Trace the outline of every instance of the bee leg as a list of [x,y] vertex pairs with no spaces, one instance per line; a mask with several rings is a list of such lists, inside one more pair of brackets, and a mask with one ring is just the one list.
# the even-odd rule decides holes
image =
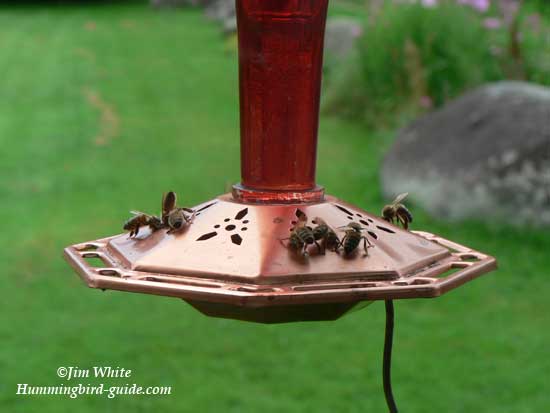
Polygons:
[[347,234],[346,236],[344,236],[337,246],[335,250],[335,252],[339,254],[339,250],[344,244],[347,238]]
[[321,246],[318,242],[317,240],[314,241],[317,248],[318,254],[325,255],[325,250],[321,248]]
[[403,229],[408,230],[409,228],[409,221],[406,217],[399,215],[398,216],[398,220],[403,228]]
[[374,247],[374,246],[366,236],[364,236],[365,239],[368,244],[368,247]]
[[366,243],[366,237],[363,237],[363,244],[364,252],[365,252],[364,256],[367,256],[368,254],[368,249]]
[[333,244],[332,251],[338,253],[339,253],[339,249],[341,244],[339,243],[341,243],[340,239],[337,238],[336,240],[336,244],[334,246]]
[[167,234],[172,234],[176,233],[182,229],[184,227],[182,226],[178,227],[180,228],[170,228],[167,232]]
[[279,241],[283,247],[288,248],[288,244],[285,245],[285,243],[283,241],[289,240],[291,238],[285,238],[283,239],[279,239]]
[[[369,255],[368,254],[368,248],[372,247],[373,246],[371,242],[367,239],[368,238],[364,236],[362,237],[363,241],[363,247],[365,252],[365,256]],[[369,244],[367,248],[367,243]]]

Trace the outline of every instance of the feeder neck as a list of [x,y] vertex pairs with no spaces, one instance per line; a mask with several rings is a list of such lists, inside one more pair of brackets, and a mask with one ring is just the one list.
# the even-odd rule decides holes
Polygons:
[[324,34],[328,0],[236,0],[239,50],[241,155],[241,183],[233,193],[250,195],[256,192],[267,194],[267,198],[284,198],[286,193],[292,194],[305,193],[307,197],[322,197],[322,190],[315,184],[317,140]]

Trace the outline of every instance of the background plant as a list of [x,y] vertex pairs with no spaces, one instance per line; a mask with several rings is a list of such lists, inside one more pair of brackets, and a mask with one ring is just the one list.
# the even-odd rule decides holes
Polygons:
[[337,70],[331,69],[327,74],[327,94],[324,107],[326,111],[364,119],[372,125],[384,125],[442,104],[466,90],[487,82],[506,79],[521,79],[550,85],[550,44],[548,7],[536,3],[522,4],[515,0],[454,0],[384,1],[370,0],[364,6],[364,33],[359,43],[356,55]]

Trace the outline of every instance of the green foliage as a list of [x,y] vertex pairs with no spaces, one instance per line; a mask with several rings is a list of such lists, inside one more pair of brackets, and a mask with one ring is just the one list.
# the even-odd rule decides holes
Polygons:
[[527,2],[523,8],[520,17],[520,22],[518,34],[518,43],[520,44],[521,60],[525,78],[530,81],[550,86],[550,2],[540,3],[541,4]]
[[[60,255],[64,245],[118,233],[129,209],[158,210],[160,192],[174,188],[186,204],[193,205],[222,193],[226,183],[238,180],[238,107],[236,55],[227,53],[216,25],[206,22],[198,11],[154,12],[146,4],[131,6],[104,5],[100,7],[66,6],[3,10],[0,16],[0,72],[2,76],[0,115],[0,247],[2,307],[0,314],[0,411],[12,413],[124,412],[211,413],[385,412],[380,369],[383,334],[383,307],[380,302],[336,322],[266,326],[204,317],[180,300],[135,294],[87,289]],[[412,205],[416,228],[437,233],[498,257],[501,269],[441,298],[430,300],[406,300],[396,303],[396,331],[393,378],[399,408],[410,413],[442,412],[527,413],[547,412],[550,332],[548,326],[550,239],[546,230],[523,231],[476,222],[449,224],[432,220]],[[319,181],[332,194],[376,212],[383,203],[379,190],[377,168],[393,133],[367,133],[362,124],[324,116],[320,122]],[[106,385],[174,386],[170,396],[120,396],[112,400],[99,396],[83,396],[74,400],[60,396],[16,396],[17,383],[36,385],[85,385],[98,380],[63,381],[54,375],[60,365],[88,368],[102,364],[133,369],[132,378],[105,380]]]
[[342,69],[329,71],[327,82],[327,97],[324,104],[325,111],[366,119],[372,125],[395,124],[396,119],[439,105],[471,88],[486,82],[523,76],[528,80],[550,84],[548,60],[550,53],[547,31],[534,33],[527,23],[523,24],[520,37],[523,61],[517,63],[509,52],[510,37],[506,27],[495,31],[483,27],[483,19],[488,15],[481,15],[470,8],[458,5],[453,2],[442,2],[436,7],[423,7],[420,3],[386,2],[378,9],[373,7],[365,23],[365,31],[358,48],[358,52]]
[[530,32],[523,32],[522,40],[522,62],[526,78],[533,82],[546,85],[550,85],[550,30],[545,31],[545,32],[538,34]]
[[523,0],[523,4],[529,8],[536,10],[542,13],[550,13],[550,2],[547,1],[549,0]]

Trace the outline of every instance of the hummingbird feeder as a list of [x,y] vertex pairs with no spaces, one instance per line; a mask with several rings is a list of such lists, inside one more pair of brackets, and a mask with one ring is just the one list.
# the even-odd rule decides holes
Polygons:
[[[389,363],[393,322],[393,300],[437,297],[497,267],[494,258],[427,232],[404,230],[367,211],[328,195],[315,181],[317,139],[324,33],[328,0],[237,0],[240,96],[241,162],[241,183],[234,185],[232,192],[193,207],[195,214],[193,222],[181,232],[156,231],[135,239],[124,234],[73,245],[65,248],[65,257],[89,287],[150,294],[181,298],[205,315],[264,323],[333,320],[377,300],[385,300],[388,315],[384,370],[384,383],[390,410],[396,412],[389,385]],[[365,257],[360,250],[348,257],[337,253],[316,254],[314,244],[308,257],[297,254],[282,243],[296,225],[298,209],[311,220],[319,216],[334,229],[359,222],[372,246]],[[104,265],[97,268],[87,261],[98,257]]]

